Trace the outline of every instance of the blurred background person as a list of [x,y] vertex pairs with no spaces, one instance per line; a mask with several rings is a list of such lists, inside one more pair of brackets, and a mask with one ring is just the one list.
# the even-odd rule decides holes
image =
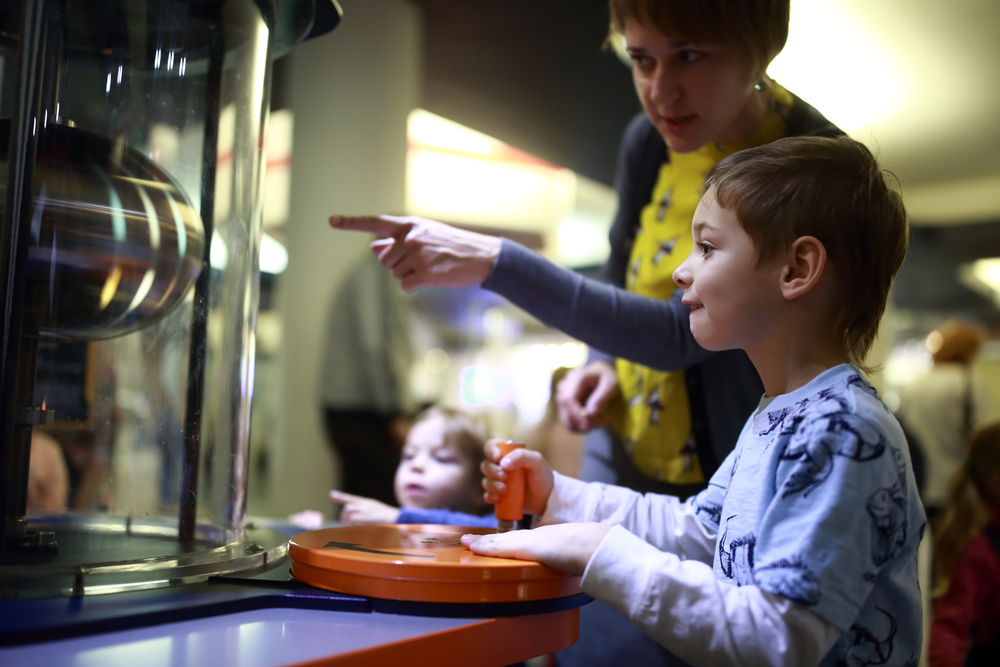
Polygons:
[[320,379],[320,393],[328,439],[341,461],[341,487],[346,493],[371,498],[389,504],[395,502],[393,482],[413,407],[408,384],[413,355],[410,339],[410,307],[401,289],[370,254],[366,253],[352,268],[337,292],[330,308],[324,342],[325,350]]
[[928,335],[926,345],[933,358],[933,365],[926,374],[918,376],[900,391],[900,402],[897,414],[912,440],[911,448],[918,447],[923,463],[923,478],[922,499],[932,526],[948,500],[949,483],[965,459],[966,445],[973,429],[982,422],[988,410],[988,398],[983,387],[973,378],[972,363],[986,337],[986,332],[979,326],[959,320],[949,320]]
[[32,512],[44,512],[61,511],[66,509],[69,493],[69,477],[68,468],[62,446],[53,437],[34,427],[31,437],[27,501],[27,511]]
[[935,601],[928,660],[932,667],[1000,664],[1000,423],[992,423],[973,434],[968,451],[968,458],[953,476],[948,502],[935,543],[936,594],[941,596]]

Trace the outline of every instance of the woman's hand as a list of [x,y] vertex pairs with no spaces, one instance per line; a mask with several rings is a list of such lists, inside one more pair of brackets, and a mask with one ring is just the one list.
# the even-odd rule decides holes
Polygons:
[[392,524],[396,522],[400,513],[399,508],[393,507],[374,499],[361,497],[335,490],[331,490],[329,494],[334,501],[342,505],[340,521],[346,525]]
[[439,288],[462,287],[480,285],[489,275],[500,252],[500,238],[463,230],[431,220],[415,217],[371,216],[335,216],[330,217],[330,224],[333,228],[368,232],[383,237],[371,243],[371,249],[378,255],[381,265],[391,270],[405,291],[410,292],[422,287]]
[[464,535],[461,539],[463,545],[478,555],[536,561],[563,572],[581,576],[594,552],[612,527],[610,524],[582,523],[569,523],[545,526],[529,530],[518,530],[501,534],[479,535]]
[[584,366],[571,370],[556,388],[556,400],[558,417],[563,424],[573,432],[582,433],[605,424],[606,420],[603,411],[608,402],[619,395],[620,389],[615,367],[604,360],[598,360]]
[[526,449],[516,449],[501,459],[501,452],[497,444],[502,440],[490,440],[485,447],[486,458],[479,468],[485,476],[483,481],[484,497],[487,503],[496,504],[507,491],[505,482],[509,472],[523,468],[525,475],[525,488],[524,509],[527,513],[540,516],[544,513],[554,485],[554,477],[552,469],[539,452]]

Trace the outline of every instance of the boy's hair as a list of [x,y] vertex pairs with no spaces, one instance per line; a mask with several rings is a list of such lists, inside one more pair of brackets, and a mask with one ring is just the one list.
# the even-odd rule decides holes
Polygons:
[[783,49],[787,39],[789,18],[789,0],[609,0],[610,20],[608,43],[612,43],[618,35],[623,33],[626,20],[632,20],[668,35],[692,40],[729,45],[753,62],[756,75],[761,76],[774,58]]
[[822,242],[828,254],[828,269],[833,268],[839,299],[838,327],[843,336],[844,352],[849,361],[862,368],[875,339],[894,276],[902,264],[908,243],[907,217],[900,194],[890,188],[873,154],[861,143],[849,138],[790,137],[736,153],[721,161],[708,172],[702,194],[710,192],[720,206],[733,212],[755,245],[760,263],[778,255],[799,237],[814,236]]
[[463,411],[444,405],[433,405],[418,413],[413,420],[413,425],[435,417],[441,418],[445,426],[445,436],[448,442],[453,443],[468,455],[473,464],[478,476],[478,466],[485,458],[484,446],[489,437],[489,431],[483,422],[477,418]]

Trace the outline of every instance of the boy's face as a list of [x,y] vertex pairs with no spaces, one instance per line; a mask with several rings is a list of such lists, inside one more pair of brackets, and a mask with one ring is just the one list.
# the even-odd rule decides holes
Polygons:
[[714,44],[694,44],[685,39],[666,35],[654,27],[648,27],[632,20],[626,20],[623,31],[628,51],[633,61],[633,77],[637,92],[646,113],[672,151],[682,153],[693,151],[712,141],[732,142],[742,140],[748,128],[751,133],[757,125],[744,127],[743,119],[753,106],[755,78],[752,65],[732,48]]
[[695,212],[692,225],[694,246],[690,255],[674,272],[673,279],[683,290],[682,303],[691,308],[690,327],[695,340],[704,348],[715,351],[730,349],[750,349],[766,335],[768,327],[784,300],[779,288],[783,265],[780,257],[758,264],[758,254],[752,240],[739,223],[734,212],[719,206],[710,190],[704,195]]
[[414,507],[428,509],[447,509],[470,512],[482,506],[482,490],[476,465],[462,448],[451,443],[447,437],[444,419],[439,416],[432,416],[417,423],[411,428],[402,452],[402,459],[396,472],[394,484],[396,498],[401,507]]

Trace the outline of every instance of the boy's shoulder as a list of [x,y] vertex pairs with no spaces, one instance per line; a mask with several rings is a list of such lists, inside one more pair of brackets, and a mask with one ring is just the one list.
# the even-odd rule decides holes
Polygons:
[[877,392],[854,366],[845,365],[830,370],[777,405],[773,404],[758,416],[752,436],[765,448],[775,447],[777,465],[785,470],[785,475],[779,474],[782,484],[781,495],[786,497],[799,494],[808,498],[839,467],[838,460],[860,464],[871,463],[856,472],[871,477],[871,483],[882,484],[887,478],[897,483],[900,490],[908,487],[905,437],[893,415],[879,398]]
[[[747,469],[738,485],[732,480],[720,524],[721,544],[719,572],[725,577],[728,568],[737,574],[740,544],[753,544],[752,560],[747,559],[754,583],[763,589],[809,606],[815,613],[842,628],[850,628],[844,637],[885,636],[887,622],[909,636],[919,632],[919,606],[914,557],[923,532],[924,520],[900,427],[858,368],[846,364],[825,371],[801,389],[779,397],[754,417],[746,445],[733,468]],[[897,642],[907,652],[913,641]]]
[[763,428],[756,429],[753,435],[763,437],[800,432],[815,421],[835,426],[834,432],[842,432],[841,427],[850,430],[850,425],[878,429],[885,436],[895,440],[903,436],[895,418],[879,397],[875,389],[854,366],[845,364],[826,371],[804,387],[774,402],[759,415],[759,422]]

